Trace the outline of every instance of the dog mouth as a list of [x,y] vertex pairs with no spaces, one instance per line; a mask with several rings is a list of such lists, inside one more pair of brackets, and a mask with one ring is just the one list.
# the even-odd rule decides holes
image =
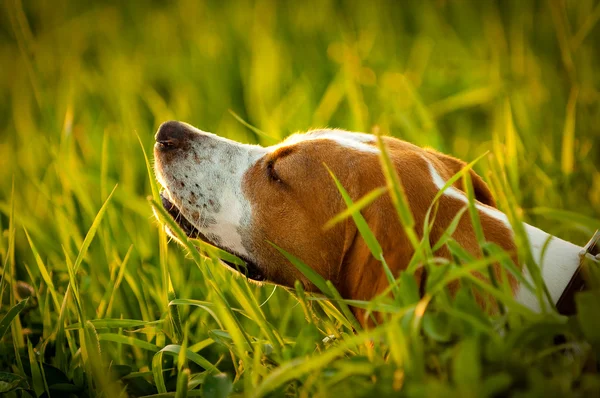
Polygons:
[[266,279],[264,274],[256,264],[243,256],[236,253],[231,253],[229,250],[218,245],[203,234],[190,222],[185,218],[177,206],[166,196],[164,190],[160,194],[162,205],[167,212],[189,238],[202,240],[220,249],[235,255],[245,262],[245,270],[238,265],[223,259],[220,260],[230,268],[244,275],[249,279],[256,281],[265,281]]

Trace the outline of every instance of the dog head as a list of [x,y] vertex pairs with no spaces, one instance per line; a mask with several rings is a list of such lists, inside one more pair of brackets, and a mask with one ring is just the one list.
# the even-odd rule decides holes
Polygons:
[[[375,188],[386,185],[379,158],[379,150],[374,136],[337,130],[318,130],[291,136],[280,144],[269,147],[243,144],[201,131],[185,123],[170,121],[161,125],[157,133],[154,152],[157,179],[164,188],[162,192],[163,205],[189,236],[198,237],[239,257],[247,263],[247,276],[251,279],[291,286],[299,279],[309,291],[315,288],[270,242],[295,255],[325,278],[333,282],[345,298],[368,299],[388,285],[378,259],[374,259],[352,220],[348,219],[329,229],[323,229],[325,223],[347,207],[325,165],[331,170],[355,201]],[[441,186],[464,166],[463,161],[390,137],[384,137],[394,166],[402,181],[416,226],[416,233],[421,236],[426,213]],[[403,230],[390,197],[384,194],[361,211],[381,245],[387,262],[394,273],[406,267],[413,254],[413,248]],[[479,176],[471,172],[478,208],[487,239],[512,249],[512,237],[510,229],[497,213],[490,191]],[[460,209],[465,206],[466,199],[459,181],[441,199],[430,239],[434,244]],[[468,216],[462,218],[453,238],[476,256],[479,250]],[[442,248],[435,254],[448,257],[447,248]]]

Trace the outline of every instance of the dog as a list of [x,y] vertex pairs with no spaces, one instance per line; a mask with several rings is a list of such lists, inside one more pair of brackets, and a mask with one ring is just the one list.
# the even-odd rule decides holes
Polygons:
[[[347,207],[325,164],[346,189],[353,201],[386,183],[380,162],[380,152],[374,135],[331,129],[322,129],[292,135],[277,145],[266,147],[238,143],[198,129],[184,122],[168,121],[161,125],[156,134],[154,151],[156,176],[163,189],[161,193],[162,204],[188,236],[201,239],[237,256],[246,263],[246,276],[252,280],[269,282],[290,287],[299,279],[309,292],[317,288],[269,242],[296,256],[333,284],[345,299],[368,300],[380,293],[389,285],[379,259],[374,258],[351,217],[329,229],[323,229],[325,223]],[[415,233],[421,238],[426,214],[436,195],[449,179],[466,165],[463,161],[430,149],[424,149],[404,141],[387,136],[382,138],[389,151],[391,160],[402,183],[415,225]],[[531,225],[524,224],[534,260],[540,266],[553,303],[558,303],[569,286],[574,290],[580,289],[579,269],[584,248],[553,236]],[[381,245],[387,263],[394,276],[406,268],[415,251],[403,229],[389,195],[383,195],[360,211]],[[518,264],[513,230],[505,214],[498,210],[492,194],[483,179],[469,169],[477,209],[486,241],[493,242],[512,255],[514,262]],[[461,178],[447,189],[441,197],[429,238],[432,244],[438,241],[456,215],[468,202]],[[469,215],[465,211],[451,237],[469,253],[480,258],[481,252]],[[541,308],[538,298],[509,274],[509,281],[516,300],[535,310]],[[443,245],[434,256],[449,258],[451,252]],[[420,268],[415,274],[420,284],[426,277]],[[526,279],[531,280],[526,267],[522,267]],[[494,272],[499,276],[499,265],[494,265]]]

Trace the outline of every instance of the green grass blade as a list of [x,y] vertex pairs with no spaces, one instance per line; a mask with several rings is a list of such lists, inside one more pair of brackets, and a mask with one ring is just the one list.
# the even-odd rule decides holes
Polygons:
[[447,241],[451,238],[453,234],[456,230],[461,219],[464,214],[468,209],[466,205],[458,211],[453,218],[451,222],[438,240],[433,246],[432,251],[434,252],[438,250],[445,245]]
[[327,365],[335,358],[343,354],[348,349],[364,342],[370,339],[375,339],[384,333],[389,326],[386,326],[352,336],[346,339],[338,345],[327,350],[320,355],[304,358],[296,358],[282,365],[269,374],[252,393],[251,397],[262,397],[290,380],[298,379],[309,372],[316,372]]
[[[375,259],[381,259],[383,255],[383,251],[379,243],[362,215],[358,210],[351,215],[360,233]],[[348,193],[341,183],[329,168],[327,165],[324,165],[334,181],[338,190],[342,196],[347,207],[352,207],[353,202]],[[389,272],[390,276],[391,272]]]
[[69,290],[68,288],[64,298],[68,300],[68,294],[70,290],[72,292],[73,299],[75,303],[78,318],[81,325],[84,325],[85,321],[85,314],[82,308],[80,296],[78,290],[76,275],[76,272],[72,263],[63,246],[63,248],[69,279]]
[[256,300],[254,294],[250,291],[248,283],[241,282],[243,283],[234,283],[231,285],[232,293],[236,296],[237,300],[252,319],[258,324],[260,329],[267,337],[273,348],[278,356],[281,356],[281,352],[283,344],[283,340],[274,327],[268,323],[264,313]]
[[142,151],[145,163],[147,175],[148,176],[152,194],[152,199],[157,202],[161,201],[160,200],[158,185],[154,177],[153,170],[142,141],[139,135],[136,134],[140,147]]
[[[411,209],[406,196],[403,185],[397,172],[395,167],[392,162],[388,149],[378,129],[375,129],[378,147],[380,151],[380,161],[386,180],[389,191],[390,190],[392,201],[402,225],[406,230],[414,228],[415,224]],[[409,236],[415,249],[417,246],[416,236]],[[412,238],[416,238],[413,242]]]
[[179,372],[177,376],[177,380],[175,398],[186,398],[188,395],[188,384],[190,377],[190,370],[186,368]]
[[25,298],[27,299],[22,300],[18,303],[12,307],[10,309],[4,316],[0,322],[0,340],[4,336],[11,324],[14,318],[24,309],[28,302],[29,298]]
[[575,86],[571,91],[568,100],[563,133],[562,137],[561,154],[561,165],[562,171],[567,177],[574,171],[575,157],[575,133],[576,109],[578,94],[578,90]]
[[240,123],[255,133],[259,136],[265,138],[273,144],[278,143],[279,139],[270,135],[259,129],[253,126],[249,123],[247,122],[232,110],[230,109],[227,111]]
[[[115,295],[120,286],[122,281],[125,274],[126,269],[134,245],[131,245],[128,250],[120,265],[118,274],[116,279],[114,283],[111,287],[111,291],[107,306],[105,311],[98,310],[99,317],[104,317],[106,314],[110,315],[113,306]],[[102,305],[99,307],[102,308]]]
[[246,351],[245,347],[252,351],[252,344],[250,338],[233,312],[231,307],[226,298],[222,294],[221,290],[217,287],[215,282],[211,280],[207,281],[213,289],[215,300],[215,307],[217,315],[227,331],[229,332],[233,340],[235,353],[244,363],[250,363],[250,359]]
[[201,351],[203,349],[211,345],[216,342],[211,338],[207,338],[203,340],[190,346],[189,349],[190,351],[195,352]]
[[[222,258],[227,261],[229,261],[241,267],[245,265],[244,261],[233,255],[208,243],[195,239],[189,239],[181,229],[167,213],[162,206],[153,200],[149,200],[159,219],[163,224],[167,225],[177,238],[188,250],[195,262],[199,265],[203,263],[198,252],[194,244],[198,244],[199,248],[211,258]],[[210,276],[212,276],[209,269],[206,269]]]
[[116,397],[120,395],[118,387],[110,379],[106,371],[102,357],[98,335],[93,325],[90,321],[87,321],[83,329],[84,338],[83,357],[89,373],[92,376],[97,388],[108,396],[112,396]]
[[[384,273],[390,285],[395,286],[395,278],[384,259],[384,255],[381,246],[374,235],[360,211],[358,208],[356,211],[351,214],[359,232],[370,250],[373,257],[381,262]],[[342,196],[345,203],[348,208],[352,207],[353,202],[348,193],[341,183],[326,164],[325,166],[334,181],[338,190]],[[393,286],[392,291],[395,297],[399,297],[400,292]]]
[[[130,319],[108,319],[99,319],[89,320],[89,322],[95,329],[116,328],[134,328],[139,327],[160,326],[164,321],[160,320],[156,321],[146,321]],[[67,330],[72,330],[82,328],[81,323],[76,323],[67,326]]]
[[164,352],[161,350],[153,356],[152,363],[152,373],[153,371],[154,382],[159,394],[163,394],[167,393],[167,389],[165,383],[163,375],[163,367],[162,365]]
[[497,245],[491,242],[486,242],[482,247],[485,253],[492,255],[497,257],[502,266],[506,269],[516,278],[520,285],[520,286],[524,287],[533,292],[535,291],[535,287],[524,277],[522,271],[515,265],[510,257],[506,256],[506,251]]
[[289,261],[312,283],[324,294],[329,297],[333,297],[333,294],[330,292],[325,279],[319,274],[310,267],[303,262],[298,258],[271,242],[268,242],[276,249]]
[[[219,369],[215,366],[209,361],[202,356],[198,354],[187,349],[185,352],[185,357],[189,360],[195,363],[210,372],[220,373]],[[158,353],[167,354],[176,357],[178,356],[183,346],[178,345],[170,344],[161,349]]]
[[74,263],[73,272],[76,274],[98,229],[98,228],[107,209],[111,199],[117,187],[117,184],[113,189],[96,215],[96,216],[90,228],[89,228],[83,243],[80,249],[77,257]]
[[60,310],[60,303],[52,280],[44,263],[41,258],[38,251],[25,227],[24,230],[34,257],[38,266],[39,271],[42,278],[46,284],[53,300],[54,305],[56,310]]
[[[10,270],[7,274],[3,268],[3,281],[8,275],[9,297],[9,302],[12,309],[16,304],[16,267],[15,252],[16,230],[14,223],[15,221],[15,184],[13,175],[12,183],[8,232],[8,252],[6,256],[5,266]],[[10,322],[12,343],[18,367],[22,374],[23,370],[19,349],[25,348],[25,342],[19,317],[14,317],[14,322]]]
[[[168,305],[169,312],[169,316],[173,330],[174,334],[174,343],[181,343],[183,336],[183,330],[180,317],[179,308],[175,306]],[[168,282],[169,286],[168,293],[168,298],[169,302],[176,299],[176,295],[169,275]]]
[[553,306],[551,297],[542,277],[541,270],[532,255],[528,237],[524,225],[520,216],[520,209],[510,188],[501,177],[503,174],[497,161],[493,158],[490,158],[490,166],[492,171],[491,175],[491,181],[495,188],[495,193],[502,193],[499,197],[505,209],[507,209],[506,214],[513,228],[515,241],[519,252],[519,256],[525,263],[534,283],[536,296],[543,312],[547,310],[548,305]]
[[463,178],[464,183],[466,198],[467,196],[468,209],[471,220],[472,227],[475,233],[476,240],[480,246],[484,244],[486,240],[484,234],[479,214],[479,211],[476,206],[475,201],[474,189],[472,183],[470,173],[464,173]]
[[494,263],[500,261],[503,256],[509,256],[505,253],[499,253],[479,260],[471,261],[467,264],[455,269],[450,272],[440,281],[428,289],[428,293],[433,295],[438,292],[451,282],[459,279],[464,278],[475,284],[484,291],[503,303],[510,311],[521,314],[525,316],[534,317],[536,316],[534,312],[522,304],[518,303],[511,295],[499,290],[487,282],[476,277],[473,272],[484,270]]
[[475,164],[479,162],[483,158],[488,155],[489,152],[486,151],[475,159],[466,165],[458,172],[448,179],[444,185],[436,194],[432,202],[432,203],[436,203],[444,194],[448,188],[449,188],[457,181],[461,178],[473,168]]
[[156,352],[161,348],[156,345],[140,339],[129,336],[125,336],[121,334],[113,333],[102,333],[98,335],[99,341],[109,341],[132,346],[146,350]]
[[360,199],[344,210],[336,215],[332,218],[324,225],[323,229],[326,230],[331,228],[340,222],[346,219],[351,216],[370,204],[382,195],[387,192],[388,188],[384,187],[380,187],[374,189],[365,195]]
[[[189,299],[175,299],[170,302],[169,305],[190,305],[195,306],[201,308],[209,313],[213,317],[216,322],[220,324],[219,318],[215,315],[214,310],[216,306],[213,302],[197,300]],[[232,311],[236,312],[250,319],[252,318],[242,309],[239,309],[234,307],[230,307]]]
[[29,339],[27,339],[27,349],[33,384],[33,388],[36,394],[39,396],[46,392],[46,388],[43,375],[43,369],[39,366],[39,362],[34,351]]
[[356,331],[362,330],[362,328],[353,314],[348,307],[348,305],[344,302],[342,297],[335,287],[331,281],[326,281],[329,291],[333,294],[333,298],[338,306],[340,307],[341,311],[349,322],[351,327]]

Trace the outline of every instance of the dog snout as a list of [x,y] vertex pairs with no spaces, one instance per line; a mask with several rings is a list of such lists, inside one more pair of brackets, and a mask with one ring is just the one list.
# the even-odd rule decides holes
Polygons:
[[185,144],[191,137],[194,133],[183,123],[176,121],[168,121],[161,124],[155,136],[156,148],[162,151],[167,151],[183,147]]

